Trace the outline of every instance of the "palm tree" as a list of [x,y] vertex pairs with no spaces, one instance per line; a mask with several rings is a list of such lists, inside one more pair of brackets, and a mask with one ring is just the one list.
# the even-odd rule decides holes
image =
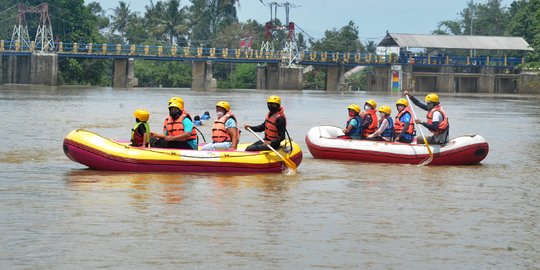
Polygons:
[[116,31],[120,32],[121,38],[124,43],[124,34],[127,27],[131,22],[136,15],[137,14],[130,10],[130,4],[126,4],[124,1],[120,1],[118,7],[113,9],[113,14],[111,17],[112,22],[111,25],[111,30],[112,32]]
[[155,36],[160,37],[168,41],[170,45],[172,45],[179,40],[179,37],[187,33],[188,26],[187,25],[186,7],[180,7],[180,0],[170,0],[166,2],[158,2],[154,5],[151,1],[151,6],[146,7],[147,10],[145,15],[148,26],[150,26],[150,30]]
[[377,46],[373,40],[369,40],[366,44],[365,47],[366,45],[366,52],[369,53],[375,53],[377,48]]

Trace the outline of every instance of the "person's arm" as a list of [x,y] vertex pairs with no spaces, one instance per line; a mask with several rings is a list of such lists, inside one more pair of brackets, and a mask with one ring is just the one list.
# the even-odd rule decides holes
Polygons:
[[343,129],[342,130],[343,133],[346,134],[350,133],[352,129],[358,125],[357,121],[354,117],[350,122],[348,126]]
[[409,97],[414,104],[422,109],[426,111],[428,111],[428,108],[426,104],[424,104],[417,99],[412,95],[409,94]]
[[259,125],[256,126],[252,126],[245,124],[244,127],[246,130],[247,128],[248,127],[255,132],[261,132],[265,130],[265,121],[263,121],[263,123]]
[[361,119],[363,120],[362,123],[362,129],[366,129],[367,128],[371,125],[372,121],[371,115],[366,113],[365,118]]
[[388,122],[386,118],[384,118],[380,126],[373,134],[369,135],[368,134],[368,138],[373,138],[378,136],[383,133],[386,128],[387,128],[388,124]]
[[227,131],[231,138],[232,146],[231,145],[231,150],[233,149],[237,149],[238,139],[239,141],[238,135],[238,131],[237,124],[235,120],[231,118],[229,118],[226,123]]

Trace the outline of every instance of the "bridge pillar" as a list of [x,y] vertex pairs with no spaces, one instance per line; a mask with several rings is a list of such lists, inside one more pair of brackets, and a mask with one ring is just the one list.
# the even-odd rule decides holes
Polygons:
[[478,86],[478,92],[481,93],[495,93],[495,68],[490,66],[485,66],[480,68],[480,74]]
[[52,86],[57,86],[58,70],[58,54],[40,53],[33,53],[31,57],[30,84],[40,84]]
[[340,65],[336,66],[327,66],[326,79],[326,90],[329,91],[339,91],[348,90],[347,84],[344,82],[344,78],[345,70],[344,65]]
[[390,65],[386,66],[373,66],[373,73],[368,73],[367,78],[367,91],[378,92],[391,92],[391,79],[392,73],[391,66]]
[[280,90],[299,90],[303,89],[303,69],[300,67],[289,67],[281,66],[276,63],[269,63],[265,66],[257,66],[257,78],[256,87],[257,89]]
[[2,83],[25,84],[39,84],[53,86],[57,86],[58,66],[58,58],[56,54],[34,53],[30,55],[22,55],[3,57],[1,62],[0,80]]
[[439,71],[439,75],[437,76],[436,85],[436,89],[431,90],[431,92],[456,92],[455,85],[455,74],[454,67],[452,66],[442,66]]
[[192,61],[192,90],[200,91],[213,90],[217,89],[217,79],[213,78],[213,74],[212,63],[209,61]]
[[124,59],[113,59],[113,69],[112,88],[129,88],[138,86],[138,81],[134,74],[134,59],[132,58],[127,59],[123,58]]

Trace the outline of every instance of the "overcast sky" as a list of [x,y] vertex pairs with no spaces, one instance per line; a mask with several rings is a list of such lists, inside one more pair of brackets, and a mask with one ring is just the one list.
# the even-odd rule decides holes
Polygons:
[[[395,33],[430,34],[440,21],[458,19],[460,13],[466,6],[467,0],[380,0],[376,1],[372,0],[287,0],[287,1],[298,6],[290,9],[290,20],[294,22],[309,35],[317,39],[324,36],[324,31],[334,28],[338,29],[347,24],[351,20],[358,26],[360,38],[364,43],[368,40],[380,41],[387,31]],[[240,0],[240,6],[238,10],[238,16],[240,21],[251,19],[257,20],[260,24],[270,20],[270,10],[258,0]],[[138,11],[140,16],[144,14],[145,8],[151,0],[125,0],[130,6],[133,11]],[[85,0],[86,3],[97,1],[110,15],[112,9],[118,5],[118,1],[105,0]],[[278,12],[278,17],[281,21],[285,22],[285,12],[282,7]],[[502,5],[509,6],[513,1],[511,0],[503,0]],[[266,2],[288,2],[285,0],[262,0]],[[181,0],[183,6],[191,3],[187,0]],[[484,3],[488,0],[474,0],[475,3]]]

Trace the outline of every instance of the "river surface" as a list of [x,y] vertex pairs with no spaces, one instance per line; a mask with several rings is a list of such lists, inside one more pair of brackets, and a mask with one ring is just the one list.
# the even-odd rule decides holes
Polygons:
[[[536,98],[500,97],[440,97],[451,123],[451,137],[464,134],[482,134],[490,143],[490,153],[480,166],[420,167],[409,165],[372,164],[312,159],[303,139],[309,128],[324,124],[344,126],[347,116],[347,105],[371,98],[394,109],[397,96],[359,92],[329,94],[316,91],[291,91],[269,92],[249,90],[198,92],[182,89],[45,88],[14,86],[3,86],[0,90],[0,114],[2,118],[0,147],[0,269],[407,269],[540,269],[540,100]],[[166,103],[171,96],[184,97],[187,110],[193,115],[209,110],[214,117],[214,104],[221,99],[229,101],[240,123],[262,123],[266,110],[266,96],[276,93],[281,96],[288,119],[288,130],[304,151],[304,159],[296,175],[270,174],[247,175],[195,173],[191,174],[117,173],[93,171],[68,159],[62,151],[62,140],[71,129],[84,128],[114,139],[128,139],[134,122],[132,112],[141,106],[150,110],[150,127],[159,131],[167,112]],[[251,142],[257,140],[245,131],[240,142]],[[206,122],[202,129],[208,139],[211,124]]]

